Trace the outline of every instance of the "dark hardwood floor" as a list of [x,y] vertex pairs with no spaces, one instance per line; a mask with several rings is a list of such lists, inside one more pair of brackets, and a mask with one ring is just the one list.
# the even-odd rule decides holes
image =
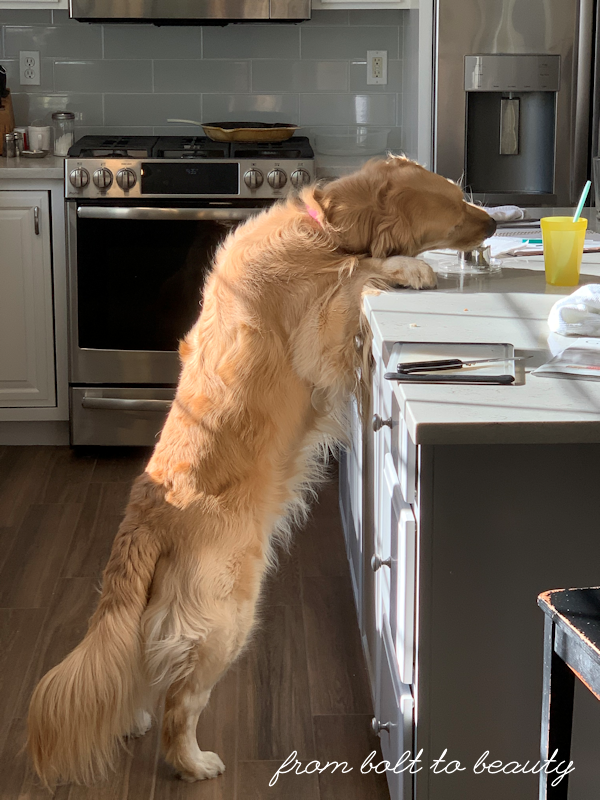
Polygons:
[[[297,533],[290,555],[281,555],[279,571],[264,586],[259,626],[247,651],[218,684],[198,725],[199,747],[216,751],[228,767],[222,777],[190,785],[176,779],[159,754],[159,722],[143,737],[131,742],[112,778],[96,787],[61,786],[54,795],[57,800],[328,800],[385,800],[389,798],[385,776],[360,775],[360,765],[373,749],[381,759],[378,740],[370,731],[372,710],[337,506],[337,486],[333,481],[323,488],[309,524]],[[51,796],[37,785],[23,752],[28,701],[36,681],[80,641],[98,597],[99,580],[124,508],[132,479],[142,470],[150,451],[111,448],[77,452],[65,447],[0,447],[0,800],[47,800]],[[275,771],[294,750],[302,762],[347,761],[353,772],[282,775],[273,788],[268,785]]]

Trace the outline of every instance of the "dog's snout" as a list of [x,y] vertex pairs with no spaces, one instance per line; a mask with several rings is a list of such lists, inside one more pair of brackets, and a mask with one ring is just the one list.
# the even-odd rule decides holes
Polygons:
[[487,237],[491,237],[495,232],[497,227],[497,224],[495,220],[490,217],[490,218],[487,229]]

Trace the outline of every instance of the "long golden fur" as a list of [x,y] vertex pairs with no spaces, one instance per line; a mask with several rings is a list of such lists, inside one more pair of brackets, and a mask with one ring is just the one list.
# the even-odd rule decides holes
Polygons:
[[40,680],[30,704],[28,747],[36,770],[46,787],[61,781],[90,783],[103,777],[114,764],[123,735],[147,730],[156,696],[166,690],[162,741],[165,758],[186,781],[215,777],[225,768],[217,754],[200,751],[195,736],[196,723],[215,683],[242,650],[252,628],[262,577],[274,563],[273,544],[288,537],[290,522],[305,516],[307,491],[319,474],[319,454],[331,443],[344,438],[343,411],[360,367],[361,295],[366,288],[405,285],[420,288],[435,286],[435,275],[425,263],[410,257],[432,247],[472,248],[493,231],[494,224],[484,211],[464,202],[459,187],[403,158],[391,157],[321,188],[311,187],[249,220],[224,241],[205,289],[202,314],[180,347],[182,370],[176,397],[146,472],[136,480],[104,574],[101,598],[82,643]]

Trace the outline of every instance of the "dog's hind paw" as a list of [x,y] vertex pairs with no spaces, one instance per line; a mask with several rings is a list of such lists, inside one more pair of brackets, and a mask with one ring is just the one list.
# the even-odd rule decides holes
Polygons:
[[136,713],[135,723],[133,728],[126,736],[127,739],[139,738],[145,734],[152,726],[152,716],[146,710],[141,710]]
[[225,766],[220,758],[216,753],[209,751],[201,751],[199,756],[194,759],[194,763],[192,767],[185,770],[181,769],[178,774],[181,779],[187,782],[192,782],[214,778],[221,774],[225,771]]

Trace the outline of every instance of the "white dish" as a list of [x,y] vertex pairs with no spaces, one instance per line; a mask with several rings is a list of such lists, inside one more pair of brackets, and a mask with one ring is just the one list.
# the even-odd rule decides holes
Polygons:
[[23,150],[21,153],[21,157],[28,158],[42,158],[47,155],[49,151],[45,150]]

